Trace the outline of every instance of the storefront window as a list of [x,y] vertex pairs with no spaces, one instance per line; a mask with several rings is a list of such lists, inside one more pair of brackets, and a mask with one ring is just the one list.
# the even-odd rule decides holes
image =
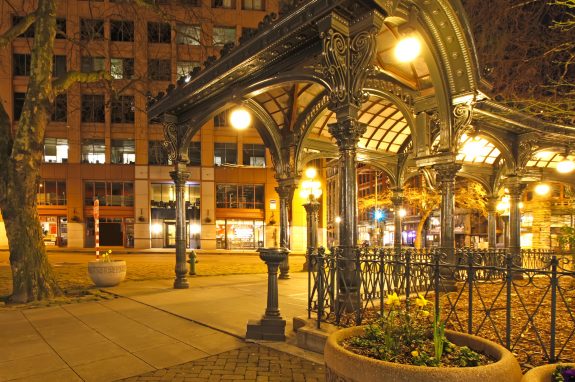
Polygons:
[[264,209],[264,185],[242,184],[218,184],[216,187],[216,208],[232,208],[255,209]]
[[264,245],[264,224],[262,220],[240,220],[229,219],[225,220],[216,220],[216,247],[219,249],[253,249],[265,246]]

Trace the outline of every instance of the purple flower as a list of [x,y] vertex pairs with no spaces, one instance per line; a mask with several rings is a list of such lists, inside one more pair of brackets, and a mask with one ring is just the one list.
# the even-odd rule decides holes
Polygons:
[[570,368],[562,371],[561,374],[565,382],[575,382],[575,368]]

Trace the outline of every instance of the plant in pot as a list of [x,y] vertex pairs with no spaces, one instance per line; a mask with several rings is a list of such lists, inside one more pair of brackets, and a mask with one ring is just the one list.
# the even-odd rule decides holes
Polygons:
[[100,259],[88,262],[88,273],[94,284],[98,287],[109,287],[117,285],[125,279],[127,267],[125,260],[112,260],[111,257],[112,251],[108,250],[107,252],[104,252]]
[[575,382],[575,363],[566,363],[562,364],[551,364],[535,367],[529,370],[523,377],[522,382]]
[[324,351],[328,380],[367,382],[421,382],[425,381],[444,382],[483,382],[494,381],[519,382],[522,377],[520,366],[514,356],[504,347],[479,337],[447,330],[437,314],[431,314],[430,303],[420,294],[415,301],[405,301],[414,307],[402,308],[399,297],[394,293],[387,296],[386,304],[389,308],[385,316],[370,325],[354,327],[339,330],[329,336]]

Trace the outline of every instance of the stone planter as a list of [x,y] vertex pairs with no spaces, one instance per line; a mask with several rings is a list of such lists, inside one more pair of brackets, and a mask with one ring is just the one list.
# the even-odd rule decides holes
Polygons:
[[[536,367],[528,371],[522,378],[521,382],[551,382],[551,376],[554,371],[559,364],[550,364]],[[560,365],[570,366],[575,368],[575,363],[563,363]]]
[[117,285],[125,279],[127,267],[125,260],[114,260],[109,262],[95,261],[89,261],[88,266],[88,273],[94,284],[98,287],[108,287]]
[[350,352],[339,345],[344,339],[363,334],[364,327],[353,327],[339,330],[328,337],[324,351],[324,357],[326,365],[326,381],[351,382],[487,382],[521,382],[522,374],[519,364],[511,352],[499,345],[479,337],[451,331],[446,331],[447,338],[456,345],[469,347],[474,350],[482,352],[498,360],[496,363],[483,366],[464,368],[443,368],[407,365],[376,360]]

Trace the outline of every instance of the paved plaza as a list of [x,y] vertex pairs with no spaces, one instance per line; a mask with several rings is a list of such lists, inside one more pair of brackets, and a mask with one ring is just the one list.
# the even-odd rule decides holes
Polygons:
[[[190,278],[190,289],[173,290],[171,279],[123,282],[119,287],[105,289],[110,296],[109,300],[44,307],[33,309],[12,309],[8,307],[0,310],[0,381],[112,381],[124,379],[131,381],[207,381],[230,380],[263,381],[315,381],[324,379],[322,355],[304,351],[293,345],[293,337],[282,343],[267,342],[249,343],[244,340],[247,320],[260,318],[265,310],[267,285],[267,274],[254,274],[214,276]],[[307,274],[293,272],[290,280],[279,280],[280,307],[282,315],[287,321],[286,334],[292,334],[291,317],[306,315]],[[253,256],[253,262],[261,262],[257,256]]]

